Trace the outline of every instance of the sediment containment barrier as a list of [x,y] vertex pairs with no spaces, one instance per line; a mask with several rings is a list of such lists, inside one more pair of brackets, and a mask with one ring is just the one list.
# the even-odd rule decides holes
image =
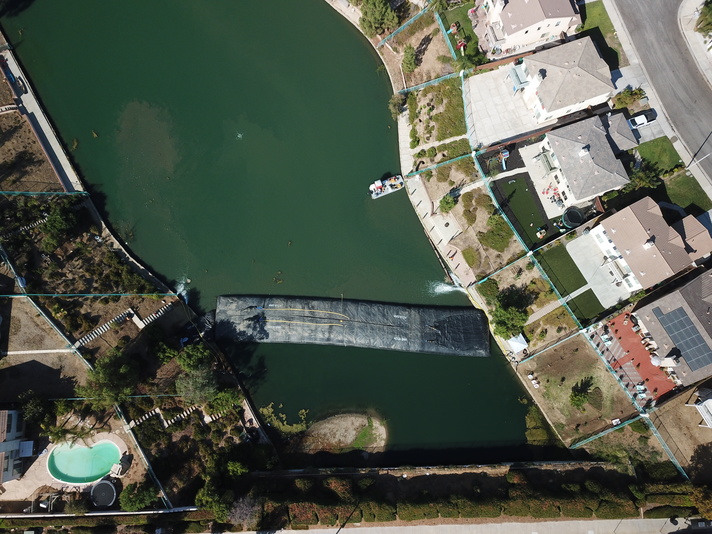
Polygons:
[[394,304],[346,299],[264,296],[219,296],[217,302],[215,332],[217,343],[286,343],[349,346],[409,352],[476,357],[490,356],[490,337],[486,316],[482,311],[472,307],[428,306]]

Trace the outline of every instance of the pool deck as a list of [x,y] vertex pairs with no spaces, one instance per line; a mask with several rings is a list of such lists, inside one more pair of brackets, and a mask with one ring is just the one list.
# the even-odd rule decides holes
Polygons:
[[[2,483],[6,491],[0,495],[0,501],[17,501],[28,500],[40,488],[48,486],[66,492],[80,492],[95,483],[75,484],[60,482],[51,476],[47,467],[47,462],[52,449],[60,444],[50,444],[35,460],[20,479]],[[119,447],[121,455],[130,452],[124,440],[115,433],[102,432],[84,440],[78,440],[78,444],[84,446],[90,446],[101,441],[110,441]]]

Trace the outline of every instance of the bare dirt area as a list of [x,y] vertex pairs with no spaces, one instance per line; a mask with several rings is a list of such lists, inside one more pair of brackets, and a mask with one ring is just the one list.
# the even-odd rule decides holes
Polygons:
[[[712,483],[712,429],[699,426],[703,421],[697,409],[685,404],[694,404],[697,398],[694,394],[694,388],[684,392],[659,406],[651,415],[651,419],[675,456],[694,482],[701,483]],[[711,387],[712,383],[708,381],[703,387]]]
[[25,298],[5,298],[0,301],[0,314],[3,318],[3,322],[0,326],[0,332],[2,336],[0,340],[0,350],[5,351],[15,351],[61,349],[66,349],[66,342],[47,322],[39,313],[35,307]]
[[300,445],[300,449],[304,452],[313,453],[323,451],[333,452],[338,451],[344,451],[355,448],[367,450],[371,452],[382,450],[387,440],[387,433],[385,425],[382,421],[362,414],[340,414],[315,423],[308,429]]
[[570,314],[563,306],[559,306],[539,319],[526,325],[524,333],[529,343],[529,352],[533,353],[567,336],[576,331],[577,326]]
[[[535,402],[545,413],[564,443],[568,445],[599,432],[610,426],[613,419],[625,420],[636,412],[630,400],[586,340],[579,335],[520,364],[517,369]],[[580,409],[572,405],[571,397],[573,391],[584,391],[587,399]]]
[[411,87],[453,72],[451,65],[438,59],[442,57],[450,58],[449,50],[441,32],[432,14],[428,12],[405,30],[393,38],[389,43],[394,50],[400,53],[401,58],[406,45],[410,44],[416,50],[416,69],[413,73],[405,74],[407,86]]
[[[0,114],[0,190],[7,191],[63,191],[54,172],[28,122],[16,111]],[[1,87],[6,87],[6,83],[0,83]]]

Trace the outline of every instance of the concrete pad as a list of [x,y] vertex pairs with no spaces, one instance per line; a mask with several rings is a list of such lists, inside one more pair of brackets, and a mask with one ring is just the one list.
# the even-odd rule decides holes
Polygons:
[[537,123],[532,111],[526,105],[520,95],[513,95],[511,81],[506,79],[509,69],[507,65],[494,71],[478,74],[467,79],[469,98],[474,120],[475,139],[483,146],[487,146],[503,141],[514,139],[539,129],[548,123]]
[[592,235],[586,234],[579,237],[570,242],[566,246],[567,251],[593,291],[603,307],[607,309],[630,297],[631,292],[627,290],[625,283],[621,283],[619,287],[616,283],[622,281],[617,277],[616,272],[605,257]]
[[561,217],[565,209],[565,206],[561,207],[550,200],[551,194],[548,195],[543,192],[552,187],[560,187],[554,180],[553,176],[548,173],[541,161],[534,161],[534,157],[542,151],[541,147],[542,143],[537,143],[529,146],[519,148],[519,152],[521,156],[527,171],[534,185],[535,190],[534,194],[541,203],[548,219],[553,219]]

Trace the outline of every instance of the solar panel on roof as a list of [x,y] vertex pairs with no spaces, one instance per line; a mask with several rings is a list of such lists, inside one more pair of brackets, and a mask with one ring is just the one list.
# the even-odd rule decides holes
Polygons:
[[663,313],[659,307],[655,307],[653,312],[673,342],[681,352],[683,357],[691,370],[695,371],[712,363],[712,351],[700,334],[698,330],[692,322],[684,309],[680,307],[666,314]]

